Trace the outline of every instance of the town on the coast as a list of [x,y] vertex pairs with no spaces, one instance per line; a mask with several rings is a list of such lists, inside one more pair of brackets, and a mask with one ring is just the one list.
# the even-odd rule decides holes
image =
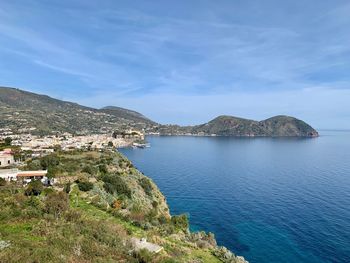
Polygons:
[[2,128],[0,131],[0,143],[1,147],[0,156],[0,178],[9,181],[18,181],[25,185],[34,180],[40,180],[45,185],[54,185],[54,179],[47,177],[48,170],[29,170],[21,171],[25,161],[31,158],[38,158],[53,153],[58,150],[62,151],[85,150],[102,150],[107,148],[111,149],[115,148],[130,147],[144,148],[148,146],[144,140],[144,133],[140,131],[130,129],[122,131],[115,131],[111,133],[83,135],[73,135],[67,132],[41,136],[32,134],[27,130],[23,133],[13,133],[10,128]]

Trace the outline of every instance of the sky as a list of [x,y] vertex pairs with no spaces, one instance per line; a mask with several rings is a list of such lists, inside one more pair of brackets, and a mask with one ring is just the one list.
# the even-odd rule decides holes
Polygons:
[[304,120],[317,129],[350,129],[350,2],[338,0],[308,0],[304,1],[286,0],[222,0],[218,1],[188,0],[89,1],[65,0],[0,0],[0,86],[10,86],[97,108],[112,105],[136,110],[160,123],[194,124],[204,123],[218,115],[231,115],[260,120],[276,115],[290,115]]

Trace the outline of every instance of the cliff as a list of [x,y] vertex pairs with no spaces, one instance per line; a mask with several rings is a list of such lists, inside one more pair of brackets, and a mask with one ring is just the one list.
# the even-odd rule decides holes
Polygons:
[[[55,178],[57,182],[55,188],[43,188],[33,184],[25,189],[13,183],[0,183],[0,190],[0,261],[9,262],[179,262],[210,262],[245,263],[244,259],[235,255],[223,247],[218,247],[213,234],[204,232],[190,233],[186,215],[171,216],[165,198],[154,183],[140,172],[122,155],[111,151],[97,152],[72,151],[74,152],[58,152],[41,158],[30,160],[22,169],[49,169],[49,175]],[[161,248],[161,252],[153,253],[145,249],[137,250],[133,245],[133,241],[144,237],[154,247]],[[28,197],[29,187],[32,195]]]

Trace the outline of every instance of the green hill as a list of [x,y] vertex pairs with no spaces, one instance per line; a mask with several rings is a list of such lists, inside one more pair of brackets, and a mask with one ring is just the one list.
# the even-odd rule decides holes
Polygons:
[[104,112],[108,114],[113,115],[119,118],[123,118],[125,119],[134,121],[136,123],[145,123],[151,125],[156,125],[156,123],[143,115],[141,113],[123,108],[114,106],[106,106],[99,111]]
[[314,137],[318,136],[318,132],[305,122],[293,117],[285,116],[277,116],[261,121],[257,121],[246,119],[230,116],[220,116],[206,123],[199,125],[182,127],[173,125],[163,126],[159,128],[160,134],[181,134],[204,135],[211,136],[209,135],[226,136],[241,136],[245,137],[252,136],[281,137]]
[[318,136],[318,132],[309,125],[301,120],[287,116],[277,116],[261,121],[257,121],[229,116],[220,116],[204,124],[192,126],[166,125],[161,125],[149,119],[140,113],[130,110],[118,107],[110,106],[100,109],[96,109],[79,105],[75,103],[58,100],[45,95],[41,95],[17,89],[11,88],[0,87],[0,127],[11,128],[14,132],[23,131],[30,131],[31,133],[46,134],[60,132],[67,132],[79,134],[110,132],[120,129],[128,129],[133,128],[147,132],[158,132],[162,135],[180,135],[184,134],[195,135],[241,136],[270,136],[274,137],[285,136],[313,137]]
[[[213,234],[201,232],[193,233],[189,232],[188,218],[184,215],[170,216],[168,206],[163,195],[152,181],[134,168],[132,164],[119,153],[109,151],[101,152],[76,151],[72,152],[57,152],[51,155],[29,161],[23,169],[48,168],[50,175],[58,180],[54,188],[43,188],[37,181],[24,188],[19,184],[0,181],[0,262],[14,263],[21,262],[51,262],[55,263],[76,262],[93,263],[97,262],[154,263],[191,263],[195,262],[210,263],[247,263],[241,258],[237,257],[223,247],[218,247]],[[132,240],[146,237],[149,242],[160,246],[164,249],[158,254],[143,250],[135,250]]]
[[140,129],[150,126],[152,122],[140,114],[136,112],[120,108],[114,109],[106,109],[100,110],[88,107],[82,106],[78,104],[55,99],[45,95],[41,95],[13,88],[0,87],[0,126],[10,128],[15,132],[23,130],[29,130],[33,133],[45,134],[59,132],[82,133],[97,133],[111,131],[123,127],[132,128],[134,127]]

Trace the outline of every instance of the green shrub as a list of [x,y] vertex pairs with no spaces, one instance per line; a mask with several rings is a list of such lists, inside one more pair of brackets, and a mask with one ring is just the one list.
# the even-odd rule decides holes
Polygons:
[[131,190],[129,187],[123,180],[119,175],[115,174],[113,175],[106,175],[102,176],[102,180],[104,183],[104,188],[107,192],[112,194],[116,193],[120,195],[124,195],[130,198],[131,198]]
[[161,215],[158,219],[159,223],[163,225],[168,223],[168,219],[163,215]]
[[40,160],[40,164],[43,170],[44,169],[48,169],[49,167],[53,167],[59,165],[60,162],[58,157],[57,156],[57,155],[52,154],[50,155],[45,156]]
[[25,195],[29,196],[33,195],[35,196],[40,195],[43,190],[43,185],[41,181],[40,180],[36,180],[29,183],[25,190]]
[[140,179],[139,183],[144,190],[147,195],[152,196],[152,192],[153,188],[151,183],[149,179],[145,177],[144,177]]
[[93,188],[93,183],[86,181],[81,181],[77,180],[76,182],[78,186],[79,190],[86,192],[92,190]]
[[135,257],[137,260],[137,262],[142,263],[148,263],[152,262],[153,255],[149,251],[145,249],[142,249],[136,252],[135,253]]
[[6,184],[6,180],[2,178],[0,178],[0,186],[5,186]]
[[51,188],[44,188],[42,192],[44,195],[48,195],[54,192],[55,190]]
[[89,173],[87,174],[93,175],[97,172],[95,168],[96,167],[94,167],[91,165],[86,165],[82,170],[82,172]]
[[71,183],[69,182],[67,182],[64,187],[64,192],[68,194],[70,193],[71,189]]
[[103,174],[103,175],[108,173],[108,170],[106,165],[104,164],[100,164],[98,167],[101,174]]
[[28,170],[41,170],[42,168],[42,167],[39,160],[31,160],[29,161],[28,161],[26,166],[25,169]]
[[12,142],[12,138],[10,137],[6,137],[4,141],[4,145],[6,146],[10,146]]
[[183,215],[173,216],[172,215],[171,221],[174,226],[179,229],[186,230],[188,229],[189,225],[189,223],[188,218],[186,214],[181,214]]

